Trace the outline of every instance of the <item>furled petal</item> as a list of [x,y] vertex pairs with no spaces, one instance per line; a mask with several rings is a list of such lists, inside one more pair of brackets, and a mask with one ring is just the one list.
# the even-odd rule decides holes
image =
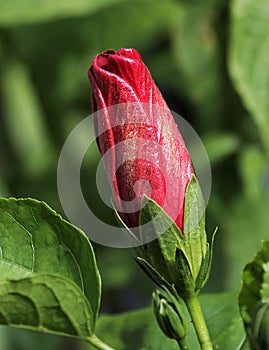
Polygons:
[[114,199],[118,210],[122,218],[129,227],[139,226],[139,211],[143,194],[146,194],[158,203],[172,218],[181,230],[182,229],[184,212],[184,201],[185,191],[193,172],[191,161],[183,140],[178,130],[171,113],[166,103],[137,51],[133,49],[122,49],[118,51],[109,50],[96,56],[88,72],[89,77],[92,87],[93,112],[97,112],[94,117],[95,130],[99,149],[103,157],[108,177],[114,190]]

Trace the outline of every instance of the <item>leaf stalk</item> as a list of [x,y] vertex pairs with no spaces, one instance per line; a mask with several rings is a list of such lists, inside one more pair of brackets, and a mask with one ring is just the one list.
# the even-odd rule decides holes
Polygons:
[[92,336],[87,339],[88,343],[95,347],[96,349],[101,350],[116,350],[114,349],[105,343],[101,340],[94,334]]

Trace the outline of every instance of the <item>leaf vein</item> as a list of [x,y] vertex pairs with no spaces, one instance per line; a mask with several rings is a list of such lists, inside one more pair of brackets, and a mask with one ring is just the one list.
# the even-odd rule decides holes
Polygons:
[[63,238],[58,226],[57,227],[57,231],[60,237],[61,242],[63,246],[66,250],[71,256],[73,260],[76,265],[79,276],[81,287],[83,294],[85,294],[83,278],[80,266],[78,262],[76,257],[70,248],[64,243]]
[[13,219],[16,224],[21,227],[23,231],[25,231],[30,238],[30,244],[32,251],[32,264],[31,271],[34,272],[35,259],[35,255],[34,251],[35,251],[33,239],[33,237],[30,231],[24,226],[12,215],[9,212],[5,211],[8,216],[12,219]]

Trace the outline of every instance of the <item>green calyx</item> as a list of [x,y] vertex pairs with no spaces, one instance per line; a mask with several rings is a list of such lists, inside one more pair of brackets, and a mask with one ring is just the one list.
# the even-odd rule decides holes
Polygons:
[[156,239],[137,248],[138,256],[136,260],[140,266],[159,287],[165,286],[170,289],[175,288],[177,292],[183,299],[188,298],[198,293],[201,288],[205,285],[209,275],[212,257],[212,249],[207,242],[207,238],[205,228],[205,218],[203,197],[198,183],[194,175],[187,186],[185,197],[183,233],[162,208],[157,203],[145,196],[143,199],[143,206],[140,213],[140,237],[142,241],[146,241],[148,235],[155,235]]

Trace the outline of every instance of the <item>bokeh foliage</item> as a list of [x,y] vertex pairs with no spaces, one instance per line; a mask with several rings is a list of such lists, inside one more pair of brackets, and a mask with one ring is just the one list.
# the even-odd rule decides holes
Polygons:
[[[95,54],[110,48],[133,47],[139,51],[172,110],[182,115],[191,123],[205,144],[211,162],[213,181],[212,192],[207,212],[207,224],[209,234],[218,226],[212,276],[207,287],[208,291],[239,290],[241,270],[260,247],[260,239],[269,239],[269,169],[268,165],[269,145],[269,29],[269,6],[267,1],[245,0],[204,0],[200,1],[152,0],[76,0],[64,1],[0,0],[0,196],[34,197],[47,202],[54,208],[61,211],[57,190],[57,162],[63,143],[73,127],[90,113],[90,90],[86,72]],[[95,246],[98,262],[104,283],[103,310],[113,312],[139,307],[150,303],[151,285],[137,268],[132,258],[133,251]],[[89,204],[94,203],[94,209],[97,215],[113,222],[113,213],[102,204],[95,187],[95,171],[99,158],[96,148],[92,148],[88,153],[82,168],[82,185]],[[19,332],[22,342],[16,343],[13,331],[0,330],[4,350],[29,349],[40,343],[41,335],[30,335],[25,342],[25,333]],[[67,349],[66,340],[46,336],[47,349]],[[78,341],[72,348],[82,346]]]

